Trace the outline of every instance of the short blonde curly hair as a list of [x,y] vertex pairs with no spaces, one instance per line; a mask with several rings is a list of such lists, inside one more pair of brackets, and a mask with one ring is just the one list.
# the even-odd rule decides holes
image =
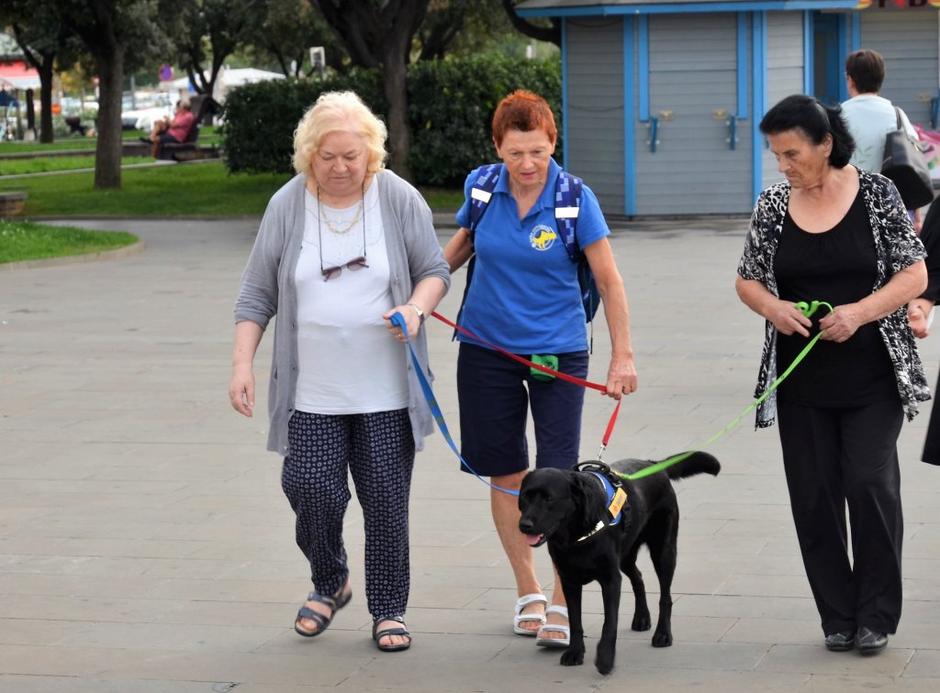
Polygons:
[[385,145],[387,138],[387,127],[365,104],[357,94],[351,91],[322,93],[313,106],[309,108],[299,122],[294,134],[293,166],[297,173],[310,174],[312,159],[316,154],[324,136],[331,132],[340,131],[354,132],[365,140],[368,154],[367,172],[373,174],[382,169],[387,155]]

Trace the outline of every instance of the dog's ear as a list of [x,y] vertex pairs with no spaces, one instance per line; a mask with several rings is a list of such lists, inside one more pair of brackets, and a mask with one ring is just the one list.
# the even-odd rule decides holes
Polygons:
[[600,511],[603,507],[603,503],[597,499],[599,489],[595,482],[588,474],[580,473],[575,473],[572,478],[571,493],[574,509],[572,521],[578,524],[582,530],[588,531],[596,525],[600,518]]

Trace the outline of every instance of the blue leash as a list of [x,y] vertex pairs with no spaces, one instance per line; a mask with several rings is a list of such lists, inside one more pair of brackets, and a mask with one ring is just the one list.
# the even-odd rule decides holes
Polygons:
[[409,339],[408,331],[403,316],[397,312],[391,317],[390,322],[401,329],[406,341],[415,370],[425,397],[439,429],[446,442],[464,467],[477,477],[483,483],[494,489],[513,496],[519,496],[519,491],[495,485],[480,475],[462,456],[450,433],[442,412],[427,378],[424,373],[413,346]]

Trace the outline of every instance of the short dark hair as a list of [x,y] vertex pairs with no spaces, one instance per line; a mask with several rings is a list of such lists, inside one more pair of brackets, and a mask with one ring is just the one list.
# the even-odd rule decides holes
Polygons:
[[831,135],[833,144],[829,157],[829,164],[836,168],[842,168],[847,165],[855,149],[855,143],[841,115],[841,107],[828,108],[812,97],[801,94],[786,97],[771,108],[760,122],[760,130],[764,135],[775,134],[798,128],[803,131],[813,143],[819,145],[824,141],[827,134]]
[[549,140],[554,143],[557,139],[557,128],[551,108],[544,98],[528,90],[519,89],[504,97],[497,106],[492,119],[492,133],[497,146],[501,146],[504,135],[509,129],[516,129],[525,132],[541,129],[545,132]]
[[859,93],[875,93],[879,92],[884,81],[886,72],[885,62],[881,54],[873,50],[867,49],[862,49],[849,54],[846,59],[845,68],[847,76],[851,77]]

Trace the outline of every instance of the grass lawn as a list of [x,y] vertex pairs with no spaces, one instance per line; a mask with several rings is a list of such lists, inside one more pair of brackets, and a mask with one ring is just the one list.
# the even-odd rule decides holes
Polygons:
[[[87,155],[68,156],[54,157],[42,157],[22,159],[0,159],[0,176],[88,168],[94,168],[95,162],[95,155],[91,153]],[[126,164],[141,163],[149,163],[153,161],[152,157],[148,156],[123,157],[122,163]]]
[[137,242],[137,236],[124,232],[93,231],[69,227],[60,227],[27,222],[0,220],[0,263],[84,254],[114,249]]
[[[88,150],[93,151],[97,145],[97,139],[77,136],[58,137],[55,142],[47,144],[35,142],[0,142],[0,156],[7,154],[49,151],[78,150]],[[216,126],[200,126],[199,144],[218,144],[221,139]],[[136,141],[139,137],[149,134],[138,130],[126,130],[122,132],[122,140]]]
[[94,190],[92,173],[81,173],[12,180],[5,186],[9,189],[24,190],[28,193],[25,211],[26,216],[88,217],[93,216],[134,217],[161,217],[261,215],[269,198],[290,176],[282,174],[229,175],[220,161],[204,163],[129,170],[122,171],[123,188],[116,190]]
[[432,209],[437,212],[448,211],[452,211],[456,212],[464,202],[464,195],[462,187],[453,189],[433,187],[420,187],[420,191]]
[[[0,178],[0,190],[25,190],[28,194],[25,211],[26,216],[87,217],[103,216],[122,217],[218,217],[251,215],[260,216],[272,194],[290,178],[290,174],[228,174],[221,161],[130,170],[122,173],[123,188],[119,190],[94,190],[92,173],[81,173],[12,180],[5,184]],[[462,191],[436,188],[430,188],[422,191],[433,210],[456,210],[462,202]]]
[[[50,151],[81,150],[95,151],[98,139],[78,136],[65,136],[57,138],[53,143],[46,143],[15,141],[11,142],[7,141],[0,142],[0,155]],[[122,140],[137,140],[143,133],[134,130],[122,132]]]

